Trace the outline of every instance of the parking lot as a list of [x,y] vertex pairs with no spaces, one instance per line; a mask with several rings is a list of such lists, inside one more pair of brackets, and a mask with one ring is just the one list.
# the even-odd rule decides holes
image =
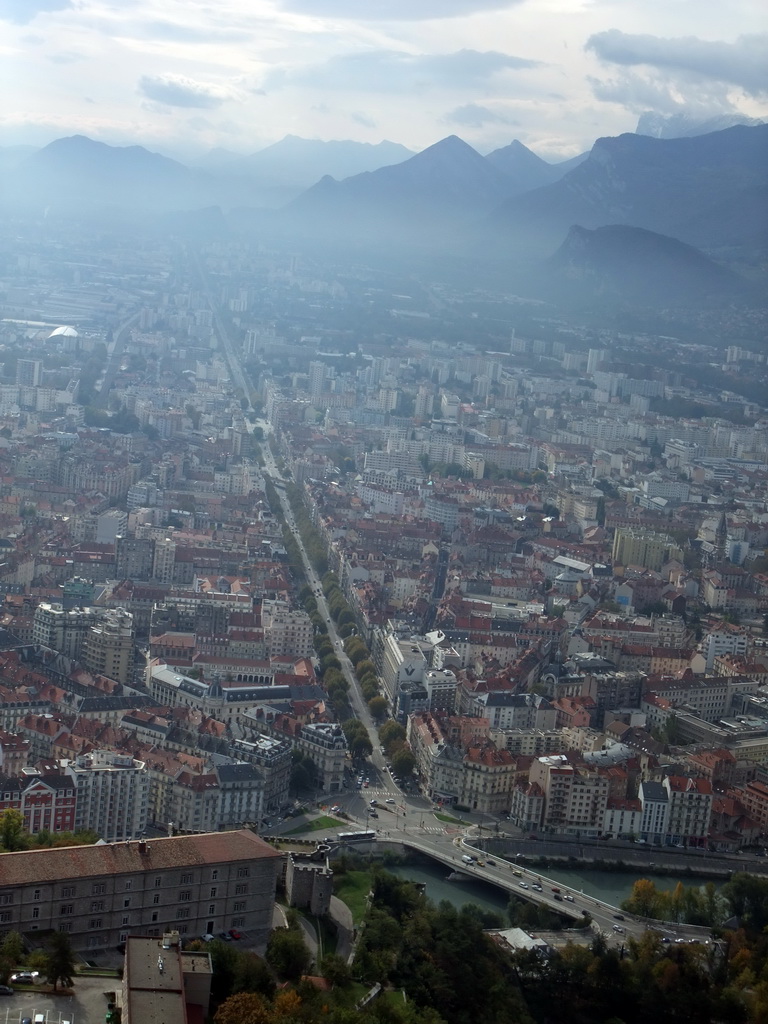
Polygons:
[[25,1017],[34,1020],[35,1013],[45,1013],[46,1024],[63,1024],[66,1020],[74,1024],[103,1024],[107,1008],[105,992],[119,990],[120,980],[115,978],[76,977],[72,995],[43,993],[39,991],[15,989],[13,996],[3,996],[0,1000],[0,1024],[19,1024]]

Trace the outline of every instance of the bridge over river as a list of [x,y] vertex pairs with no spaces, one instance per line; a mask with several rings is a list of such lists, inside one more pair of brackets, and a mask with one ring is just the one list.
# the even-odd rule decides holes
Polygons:
[[[628,914],[613,905],[564,886],[556,880],[550,879],[541,871],[514,860],[508,860],[496,853],[483,852],[475,842],[466,836],[457,837],[449,841],[442,837],[403,832],[349,844],[349,848],[373,849],[380,847],[409,849],[425,855],[456,872],[493,885],[516,897],[542,905],[562,916],[578,920],[587,912],[595,925],[604,933],[640,937],[650,928],[656,929],[671,938],[709,940],[710,929],[697,926],[651,921]],[[461,859],[466,855],[478,858],[471,866]],[[540,890],[532,888],[534,884],[540,886]]]

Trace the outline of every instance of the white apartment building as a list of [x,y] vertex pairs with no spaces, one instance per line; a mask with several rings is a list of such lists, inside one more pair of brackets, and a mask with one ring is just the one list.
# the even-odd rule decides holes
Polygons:
[[73,780],[77,793],[75,821],[75,831],[88,829],[96,832],[107,842],[123,841],[140,836],[146,830],[150,781],[145,762],[136,760],[129,756],[105,750],[99,750],[79,757],[65,766],[64,773]]
[[283,601],[266,599],[262,602],[261,617],[265,643],[271,657],[287,655],[295,658],[310,657],[314,654],[313,639],[314,630],[308,614],[302,610],[291,611],[287,603]]
[[667,835],[668,842],[690,846],[706,846],[707,836],[710,828],[713,794],[710,780],[703,778],[692,779],[684,777],[667,776],[662,784],[668,795]]
[[639,794],[641,809],[640,835],[643,840],[650,843],[660,844],[666,842],[667,828],[667,819],[669,804],[668,793],[664,786],[657,782],[647,781],[642,781],[640,785]]
[[748,649],[748,633],[735,627],[727,631],[717,631],[711,632],[704,636],[699,646],[700,651],[706,662],[706,671],[711,673],[716,658],[724,654],[733,654],[739,656],[746,656]]

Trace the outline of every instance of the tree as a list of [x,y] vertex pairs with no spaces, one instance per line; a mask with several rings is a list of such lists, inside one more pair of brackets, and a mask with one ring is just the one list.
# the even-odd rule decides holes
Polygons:
[[357,734],[350,743],[350,752],[354,760],[361,760],[369,756],[373,753],[373,748],[370,740],[367,735]]
[[389,720],[382,725],[378,732],[379,738],[383,746],[387,749],[395,743],[404,741],[406,736],[406,730],[402,725],[393,720]]
[[646,879],[637,879],[633,885],[632,895],[622,903],[622,908],[639,916],[652,918],[657,916],[661,902],[661,895],[658,891],[653,881]]
[[391,760],[393,773],[401,778],[405,778],[412,774],[413,770],[416,765],[416,760],[410,749],[406,745],[393,754]]
[[3,984],[7,983],[8,977],[16,967],[21,964],[24,954],[24,943],[20,934],[15,931],[11,931],[5,937],[0,948],[0,980]]
[[351,983],[352,978],[350,970],[345,960],[340,956],[334,953],[330,953],[323,956],[320,966],[321,973],[332,985],[336,985],[342,987]]
[[386,714],[388,705],[386,698],[382,696],[373,696],[368,702],[368,706],[373,716],[376,720],[380,720],[384,718]]
[[0,813],[0,843],[6,853],[25,849],[28,844],[28,837],[24,827],[24,818],[20,811],[10,808]]
[[52,985],[55,992],[59,983],[66,988],[71,988],[73,984],[73,979],[75,972],[75,963],[69,935],[65,932],[57,931],[52,933],[49,942],[49,949],[45,974],[48,983]]
[[305,973],[311,961],[311,955],[303,940],[301,933],[297,930],[281,928],[273,931],[268,943],[266,951],[266,960],[272,966],[279,976],[285,979],[296,981]]
[[267,1003],[259,993],[242,992],[229,997],[219,1008],[214,1017],[214,1024],[269,1024],[272,1020],[272,1013]]
[[264,960],[253,952],[239,952],[234,966],[232,992],[256,992],[271,999],[275,991],[275,983],[270,970]]

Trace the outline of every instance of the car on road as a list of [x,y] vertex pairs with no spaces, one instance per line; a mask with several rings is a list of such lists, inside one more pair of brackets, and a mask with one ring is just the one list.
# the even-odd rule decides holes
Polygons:
[[496,861],[490,858],[488,858],[486,862],[488,866],[491,866],[495,867],[496,865]]
[[396,800],[392,798],[388,798],[384,801],[388,804],[395,804],[396,802]]
[[363,783],[363,788],[369,788],[369,781],[367,780],[366,779]]
[[517,869],[513,870],[513,875],[517,877],[523,877],[523,874],[521,870]]
[[574,896],[570,894],[564,894],[564,899],[569,902],[575,902]]
[[613,931],[618,934],[624,934],[624,929],[622,926],[618,925],[613,925]]
[[524,889],[528,889],[529,887],[527,883],[523,881],[521,881],[518,886]]
[[553,899],[556,901],[561,902],[563,901],[563,897],[559,894],[555,893],[557,894],[554,894]]
[[624,921],[625,919],[624,915],[620,914],[614,914],[613,916],[615,920]]
[[336,804],[331,807],[331,812],[334,813],[339,813],[341,810],[341,806],[337,804]]
[[536,891],[539,892],[543,892],[543,888],[540,884],[534,883],[532,883],[531,888]]
[[369,817],[378,819],[378,812],[374,810],[373,810],[369,812]]

